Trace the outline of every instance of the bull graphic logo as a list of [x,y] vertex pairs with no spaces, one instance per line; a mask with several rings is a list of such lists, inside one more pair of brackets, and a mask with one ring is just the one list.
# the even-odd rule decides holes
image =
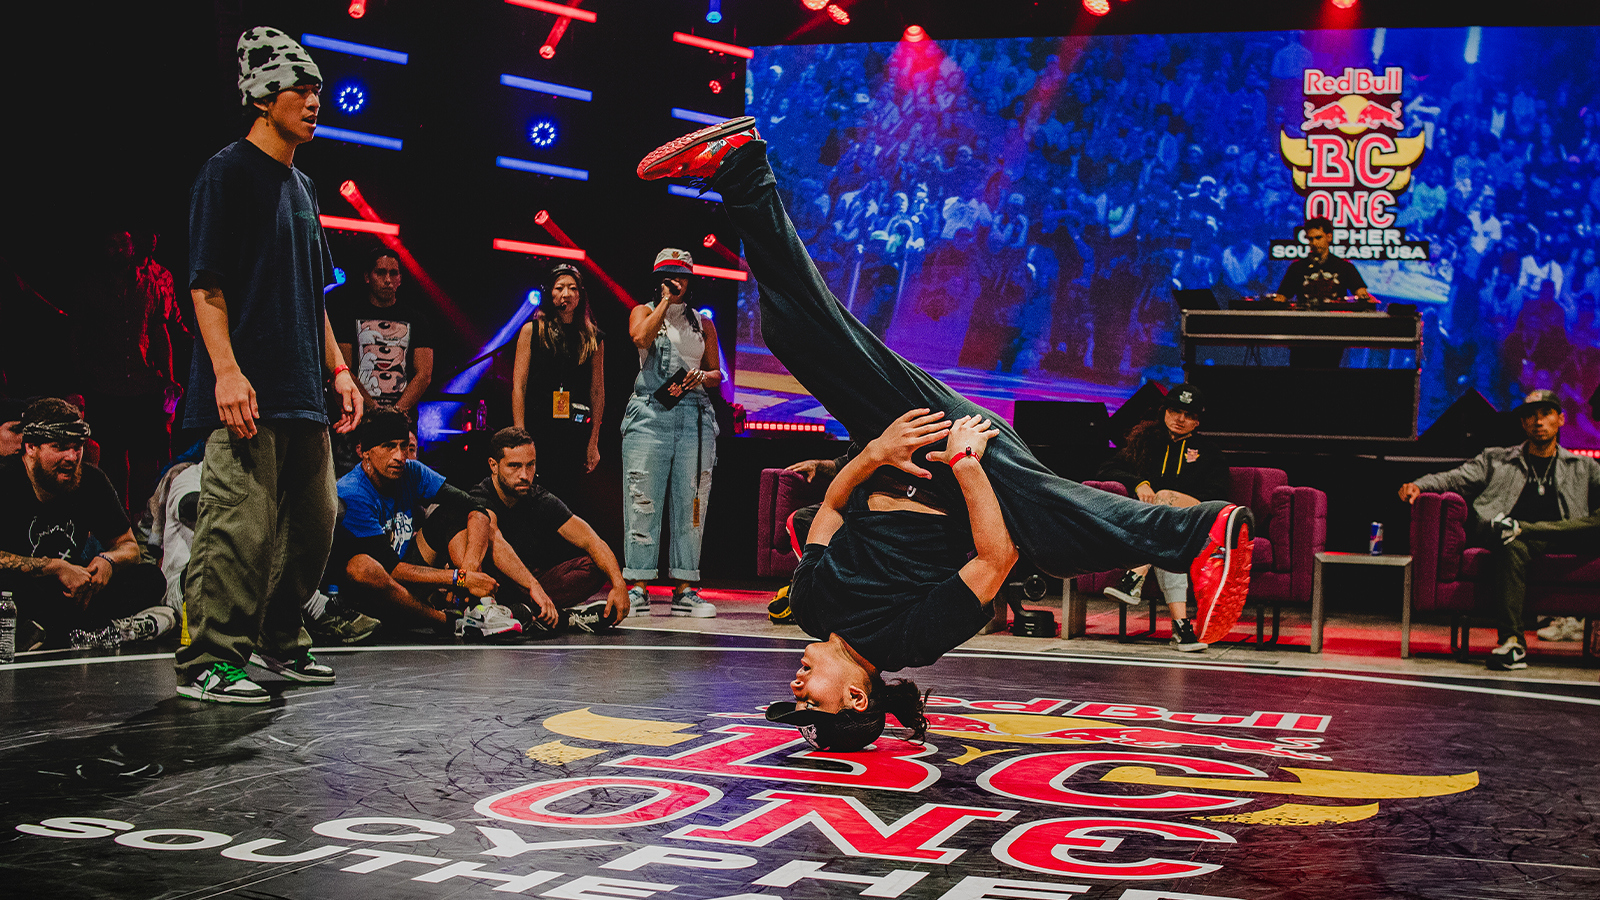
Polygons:
[[70,520],[60,524],[44,523],[36,518],[29,523],[28,534],[31,546],[30,556],[42,559],[70,559],[78,547],[75,523]]

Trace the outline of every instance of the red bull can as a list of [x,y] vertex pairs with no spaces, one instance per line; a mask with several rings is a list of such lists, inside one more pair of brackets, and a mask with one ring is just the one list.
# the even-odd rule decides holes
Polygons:
[[1370,526],[1369,541],[1369,555],[1374,556],[1379,556],[1383,555],[1383,524],[1380,522],[1372,522]]

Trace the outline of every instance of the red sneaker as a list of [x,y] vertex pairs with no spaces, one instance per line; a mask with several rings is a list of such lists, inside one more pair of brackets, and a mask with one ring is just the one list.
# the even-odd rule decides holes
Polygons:
[[709,178],[714,175],[723,158],[734,149],[760,137],[755,127],[755,117],[744,116],[704,128],[665,144],[648,154],[638,165],[637,173],[640,178],[648,180],[683,177],[692,178]]
[[1198,606],[1194,624],[1198,640],[1207,643],[1215,643],[1224,639],[1237,620],[1248,594],[1253,553],[1253,515],[1247,507],[1229,504],[1220,511],[1212,527],[1207,545],[1191,566],[1190,575]]

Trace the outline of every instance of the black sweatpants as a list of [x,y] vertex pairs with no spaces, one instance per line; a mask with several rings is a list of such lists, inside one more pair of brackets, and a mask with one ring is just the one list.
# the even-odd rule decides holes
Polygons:
[[[1225,504],[1219,501],[1183,509],[1138,502],[1060,478],[1040,463],[1010,426],[894,352],[849,313],[829,291],[797,235],[778,194],[763,141],[754,141],[732,152],[711,181],[744,242],[745,256],[760,290],[763,338],[774,355],[849,431],[853,439],[865,443],[910,409],[925,407],[945,413],[949,420],[978,413],[991,419],[1000,433],[989,445],[982,463],[996,494],[1008,528],[1022,555],[1048,574],[1063,576],[1148,563],[1173,571],[1185,571],[1204,547],[1210,526]],[[946,466],[932,466],[936,490],[946,497],[961,497],[960,487]]]

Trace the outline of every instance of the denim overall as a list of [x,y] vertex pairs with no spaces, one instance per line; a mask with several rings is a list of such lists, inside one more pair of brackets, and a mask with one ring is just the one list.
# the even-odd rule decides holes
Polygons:
[[686,392],[675,407],[668,411],[652,395],[680,369],[699,369],[700,359],[685,361],[662,327],[645,357],[621,422],[624,505],[623,578],[633,582],[657,578],[663,515],[669,523],[668,576],[677,581],[699,582],[701,547],[716,452],[717,425],[711,399],[703,386]]

